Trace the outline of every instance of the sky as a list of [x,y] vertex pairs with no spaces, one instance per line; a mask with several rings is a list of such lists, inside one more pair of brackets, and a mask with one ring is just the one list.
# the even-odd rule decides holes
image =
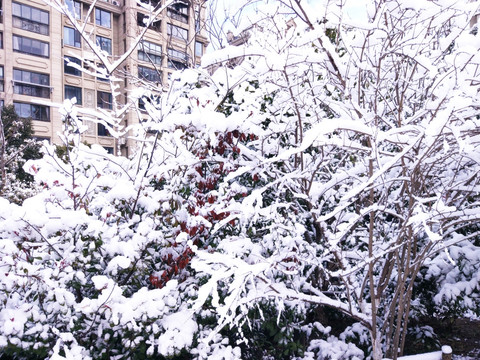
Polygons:
[[[232,31],[236,35],[249,26],[253,21],[254,23],[257,15],[257,9],[264,0],[217,0],[208,3],[215,5],[213,21],[216,23],[217,30],[225,35],[228,31]],[[340,0],[344,2],[347,9],[346,12],[352,20],[360,20],[366,18],[366,3],[370,0]],[[308,4],[314,8],[324,2],[326,0],[306,0]],[[213,51],[213,46],[210,46],[207,52]],[[218,46],[213,39],[212,45]],[[250,4],[247,6],[244,4]]]

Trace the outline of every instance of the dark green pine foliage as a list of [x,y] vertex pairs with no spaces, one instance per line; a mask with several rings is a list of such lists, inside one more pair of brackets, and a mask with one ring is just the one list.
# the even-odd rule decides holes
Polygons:
[[13,105],[6,105],[1,110],[1,120],[0,129],[4,132],[0,138],[1,158],[1,178],[0,193],[2,197],[5,197],[14,202],[21,203],[30,194],[34,185],[33,180],[33,176],[24,171],[23,166],[26,161],[32,159],[38,159],[42,157],[40,149],[41,145],[38,141],[33,138],[34,133],[31,118],[20,118]]

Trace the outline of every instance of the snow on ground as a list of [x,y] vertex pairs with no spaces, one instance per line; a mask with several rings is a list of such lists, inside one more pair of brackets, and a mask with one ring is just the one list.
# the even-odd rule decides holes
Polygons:
[[[442,358],[442,351],[438,351],[436,352],[426,353],[422,354],[403,356],[396,359],[398,360],[441,360]],[[386,358],[383,360],[391,360],[387,358]]]

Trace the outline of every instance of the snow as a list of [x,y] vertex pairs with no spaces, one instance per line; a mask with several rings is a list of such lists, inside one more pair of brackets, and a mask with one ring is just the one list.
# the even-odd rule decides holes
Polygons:
[[[423,354],[413,355],[398,357],[397,360],[442,360],[442,351],[438,351],[438,352],[425,353]],[[391,360],[388,358],[384,358],[384,360]]]
[[165,331],[158,339],[158,349],[159,353],[165,356],[170,356],[174,354],[176,349],[181,349],[192,345],[194,334],[197,329],[197,323],[192,318],[192,313],[189,311],[183,311],[165,317],[162,321],[162,325]]
[[131,262],[132,261],[128,258],[124,256],[115,256],[109,263],[106,269],[106,271],[111,273],[113,276],[118,272],[117,268],[126,269],[130,266]]
[[441,350],[443,354],[452,354],[452,348],[450,346],[446,345],[444,345],[443,347],[442,345],[442,350]]
[[108,289],[109,285],[111,286],[112,284],[110,279],[106,276],[101,275],[97,275],[92,277],[92,282],[94,283],[95,287],[95,289],[99,290],[103,290]]

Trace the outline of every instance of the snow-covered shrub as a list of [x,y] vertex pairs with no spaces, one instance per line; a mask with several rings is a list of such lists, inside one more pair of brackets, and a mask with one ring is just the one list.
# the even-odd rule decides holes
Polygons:
[[418,290],[415,294],[418,298],[414,305],[415,310],[420,309],[417,317],[428,316],[432,316],[439,319],[453,319],[464,316],[468,313],[479,315],[480,301],[480,287],[479,283],[480,277],[480,247],[473,241],[464,241],[450,247],[437,256],[427,260],[419,278],[418,285]]
[[103,149],[86,147],[80,144],[70,149],[68,160],[58,158],[53,147],[48,148],[49,154],[44,159],[27,164],[36,174],[37,180],[45,185],[45,189],[38,195],[25,201],[22,208],[7,203],[2,206],[2,298],[4,306],[1,311],[2,343],[3,347],[50,352],[61,338],[60,354],[62,346],[81,346],[85,356],[98,359],[105,357],[130,358],[149,345],[147,352],[171,355],[192,344],[196,325],[181,299],[188,295],[188,283],[177,284],[175,280],[158,289],[153,286],[152,273],[176,242],[167,240],[174,227],[161,232],[163,218],[159,216],[162,204],[170,200],[170,195],[145,189],[140,193],[131,178],[133,168],[127,159],[110,159]]
[[330,336],[325,340],[322,339],[318,340],[314,340],[311,342],[306,355],[304,358],[306,360],[316,360],[325,359],[331,360],[336,359],[340,360],[344,359],[357,360],[364,360],[364,353],[359,349],[352,343],[346,343],[340,340],[334,336]]
[[[227,297],[216,306],[222,323],[238,325],[240,319],[247,316],[248,304],[267,298],[288,300],[290,305],[296,304],[333,307],[369,331],[372,359],[382,358],[384,352],[395,358],[405,345],[412,297],[423,290],[415,288],[417,276],[445,249],[465,242],[477,247],[472,241],[478,236],[478,126],[477,89],[470,79],[476,77],[478,39],[467,27],[477,5],[451,2],[414,4],[400,1],[371,3],[367,13],[368,21],[363,26],[344,20],[342,9],[334,4],[318,4],[319,10],[310,9],[307,4],[297,2],[288,9],[272,5],[264,11],[264,23],[258,23],[243,50],[243,63],[226,75],[244,74],[245,82],[221,81],[234,84],[232,115],[236,120],[236,111],[251,109],[248,121],[258,137],[247,153],[242,152],[243,162],[240,168],[226,179],[231,182],[241,179],[241,175],[252,171],[265,182],[242,199],[242,209],[237,216],[243,228],[253,230],[222,242],[215,253],[197,252],[191,264],[197,271],[210,276],[209,295],[216,291]],[[475,274],[467,271],[463,276],[461,266],[443,280],[436,278],[442,287],[436,299],[472,293]],[[228,50],[208,57],[207,61],[229,60]],[[302,15],[287,23],[280,14],[290,11]],[[471,278],[461,288],[447,285],[462,277]],[[325,339],[318,339],[315,346],[328,346]],[[316,20],[313,14],[329,14]]]

